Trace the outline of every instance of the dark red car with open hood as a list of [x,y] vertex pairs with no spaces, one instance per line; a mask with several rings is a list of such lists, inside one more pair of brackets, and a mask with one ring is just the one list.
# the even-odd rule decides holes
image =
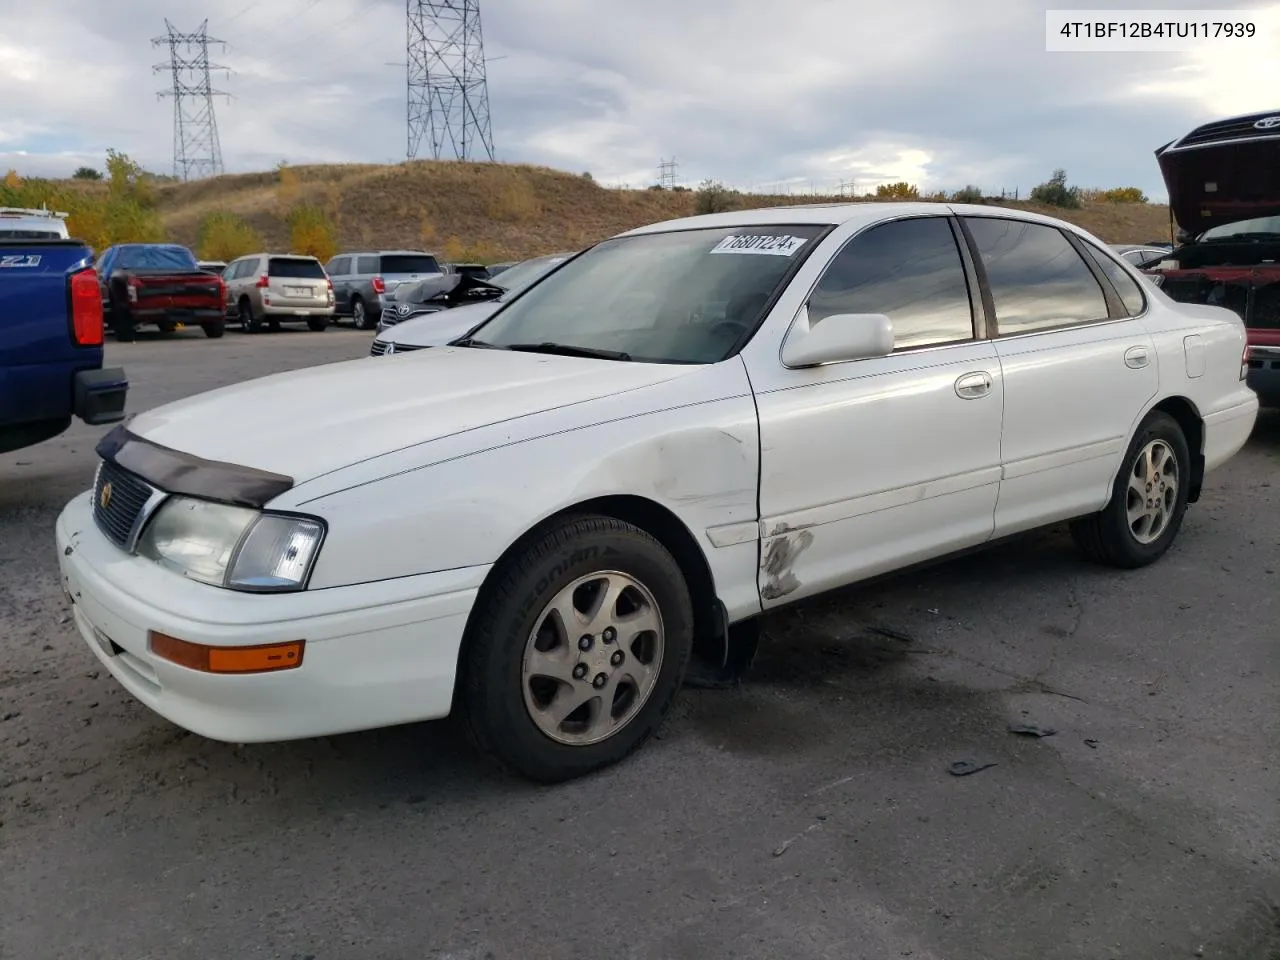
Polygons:
[[1171,214],[1179,229],[1176,248],[1160,259],[1143,267],[1171,298],[1179,301],[1224,306],[1241,315],[1248,329],[1249,357],[1248,383],[1268,405],[1280,405],[1280,111],[1276,110],[1210,122],[1159,148],[1155,153],[1169,194]]

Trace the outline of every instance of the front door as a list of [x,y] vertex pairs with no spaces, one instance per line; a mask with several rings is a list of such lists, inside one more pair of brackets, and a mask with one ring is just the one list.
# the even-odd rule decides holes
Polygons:
[[748,366],[757,401],[761,435],[760,509],[762,545],[759,587],[765,609],[891,569],[984,542],[991,536],[1000,475],[1000,448],[1004,386],[995,346],[981,337],[980,302],[967,276],[955,229],[948,217],[928,215],[874,225],[853,237],[831,260],[806,303],[812,324],[839,314],[885,313],[894,323],[896,348],[892,356],[788,370],[775,355],[753,354]]

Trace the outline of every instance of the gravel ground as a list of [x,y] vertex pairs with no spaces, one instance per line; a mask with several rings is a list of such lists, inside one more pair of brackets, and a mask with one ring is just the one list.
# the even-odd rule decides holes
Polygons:
[[[1280,580],[1280,416],[1265,415],[1246,451],[1211,479],[1173,551],[1155,567],[1125,575],[1080,563],[1060,529],[797,607],[767,620],[765,645],[749,682],[736,692],[684,691],[661,735],[626,763],[578,783],[542,789],[497,774],[470,753],[452,721],[289,744],[234,747],[187,734],[130,700],[73,633],[58,587],[52,525],[63,502],[90,484],[98,430],[79,425],[51,442],[0,458],[0,957],[219,960],[377,958],[803,958],[951,960],[1059,960],[1063,958],[1276,960],[1280,955],[1280,632],[1276,619]],[[132,411],[251,376],[366,354],[370,335],[334,329],[205,340],[198,331],[108,347],[108,358],[130,372]],[[1010,735],[1013,720],[1056,727],[1044,740]],[[997,762],[974,776],[949,776],[948,765],[962,759]]]

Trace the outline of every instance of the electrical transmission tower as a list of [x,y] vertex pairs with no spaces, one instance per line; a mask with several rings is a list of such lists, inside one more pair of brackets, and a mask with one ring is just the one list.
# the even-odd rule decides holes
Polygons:
[[183,180],[221,174],[224,170],[213,102],[213,96],[229,96],[211,87],[210,70],[229,71],[226,67],[209,62],[209,44],[225,46],[224,42],[207,36],[207,19],[201,23],[197,32],[181,33],[165,18],[166,35],[152,39],[153,47],[166,46],[169,51],[169,61],[154,66],[153,71],[169,73],[172,79],[172,89],[160,91],[158,96],[174,98],[173,164],[175,176]]
[[440,159],[447,151],[460,160],[472,160],[480,150],[491,162],[494,158],[479,0],[406,0],[407,46],[407,159],[416,159],[424,136],[429,140],[433,159]]
[[670,160],[660,159],[659,166],[659,186],[663,189],[669,190],[674,188],[676,184],[677,161],[674,158]]

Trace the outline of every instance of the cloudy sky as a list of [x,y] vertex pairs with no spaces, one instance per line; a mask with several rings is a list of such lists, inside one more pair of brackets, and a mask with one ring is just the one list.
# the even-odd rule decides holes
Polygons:
[[[481,0],[493,131],[498,160],[532,162],[592,174],[605,185],[653,183],[660,158],[676,158],[680,181],[692,185],[709,176],[745,188],[829,189],[851,179],[860,192],[882,181],[904,179],[934,190],[975,183],[989,190],[1029,188],[1060,166],[1081,186],[1137,185],[1158,197],[1164,195],[1151,151],[1197,124],[1221,116],[1280,106],[1280,4],[1260,5],[1268,40],[1188,54],[1045,52],[1044,9],[1071,5],[1044,0]],[[114,146],[158,172],[172,169],[172,102],[155,97],[168,78],[151,69],[168,55],[148,42],[171,21],[178,30],[195,30],[207,13],[209,32],[229,45],[211,52],[232,74],[214,74],[215,86],[234,95],[215,106],[227,171],[266,169],[280,162],[398,161],[405,157],[405,0],[221,0],[205,7],[188,0],[0,0],[0,166],[29,174],[66,174],[82,163],[100,167],[106,148]],[[1095,0],[1075,7],[1166,10],[1168,4]],[[1198,7],[1255,9],[1259,4],[1202,1]]]

